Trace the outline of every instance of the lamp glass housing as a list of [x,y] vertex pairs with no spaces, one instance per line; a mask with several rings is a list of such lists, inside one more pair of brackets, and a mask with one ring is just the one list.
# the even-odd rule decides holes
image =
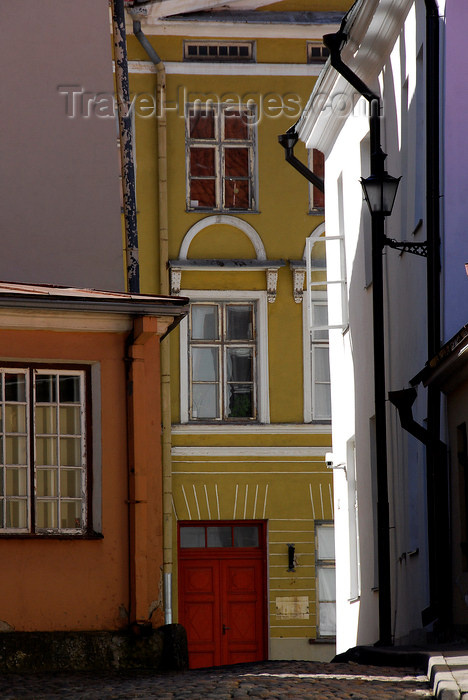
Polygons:
[[384,172],[382,176],[372,175],[365,179],[361,178],[361,183],[366,201],[369,207],[371,213],[379,213],[388,216],[391,214],[396,196],[401,177],[396,178]]

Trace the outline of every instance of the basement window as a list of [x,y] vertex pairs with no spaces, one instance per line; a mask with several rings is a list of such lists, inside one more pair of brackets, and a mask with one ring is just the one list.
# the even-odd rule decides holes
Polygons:
[[0,533],[5,534],[55,534],[82,535],[86,533],[88,520],[87,427],[87,371],[77,369],[56,369],[14,366],[0,368]]
[[184,41],[183,57],[184,61],[229,62],[254,62],[254,42],[232,42],[212,41],[200,42]]
[[321,64],[325,63],[329,56],[329,49],[321,43],[317,42],[307,42],[307,63],[312,64]]

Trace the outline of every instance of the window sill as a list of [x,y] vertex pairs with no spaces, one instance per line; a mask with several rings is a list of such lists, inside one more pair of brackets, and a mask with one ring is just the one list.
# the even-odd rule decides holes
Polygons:
[[336,637],[321,637],[319,636],[314,639],[309,639],[308,641],[310,645],[318,644],[335,644],[336,642]]
[[200,208],[194,209],[186,208],[186,213],[195,214],[204,214],[208,213],[217,214],[227,214],[225,215],[234,214],[260,214],[261,212],[257,209],[222,209],[204,208]]
[[21,539],[60,540],[102,540],[104,537],[102,533],[96,533],[94,532],[85,534],[81,534],[51,533],[13,533],[0,533],[0,539],[4,540],[7,539],[14,539],[18,540]]

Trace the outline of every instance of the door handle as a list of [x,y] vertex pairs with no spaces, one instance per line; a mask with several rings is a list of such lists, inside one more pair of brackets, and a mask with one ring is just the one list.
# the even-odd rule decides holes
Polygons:
[[224,623],[222,626],[222,631],[224,635],[227,632],[225,631],[230,629],[230,627],[227,627]]

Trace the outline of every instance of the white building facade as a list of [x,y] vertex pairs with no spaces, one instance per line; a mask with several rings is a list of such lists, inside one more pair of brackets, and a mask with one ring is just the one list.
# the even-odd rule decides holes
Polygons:
[[[402,178],[392,215],[385,218],[385,236],[411,244],[412,252],[384,247],[382,256],[383,278],[383,302],[380,311],[384,328],[386,443],[389,527],[383,536],[388,538],[388,563],[389,605],[385,614],[390,622],[392,643],[420,643],[443,616],[437,606],[442,594],[433,565],[437,556],[430,502],[434,501],[433,485],[426,478],[426,446],[401,426],[399,414],[387,393],[407,389],[428,360],[428,337],[427,242],[430,218],[427,204],[427,152],[438,145],[427,143],[428,97],[426,83],[428,67],[428,26],[431,2],[420,0],[358,0],[342,22],[341,58],[363,85],[380,98],[381,147],[387,155],[386,171]],[[295,130],[308,147],[325,153],[325,206],[330,348],[336,550],[337,652],[381,640],[382,610],[378,603],[382,587],[379,581],[378,480],[377,440],[375,425],[373,324],[372,220],[363,196],[359,178],[369,177],[371,165],[370,102],[328,62],[321,75],[305,111]],[[407,397],[404,405],[427,442],[428,391],[419,383],[413,406]],[[438,39],[443,35],[443,20],[435,18]]]

